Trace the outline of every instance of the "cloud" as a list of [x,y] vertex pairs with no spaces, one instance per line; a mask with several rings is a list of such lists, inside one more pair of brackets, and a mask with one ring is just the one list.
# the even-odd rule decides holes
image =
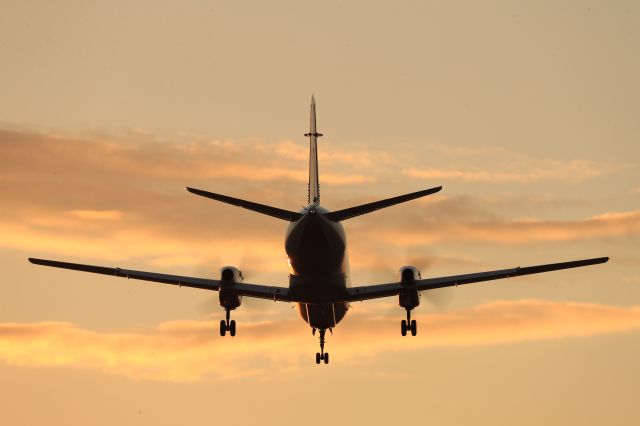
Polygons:
[[[183,185],[191,185],[298,211],[306,197],[306,171],[307,147],[287,140],[273,143],[256,140],[213,140],[191,135],[179,135],[176,140],[164,140],[140,133],[122,135],[112,140],[106,137],[74,137],[0,131],[0,191],[4,207],[0,219],[0,247],[25,251],[34,256],[43,257],[48,253],[89,262],[88,257],[106,262],[136,259],[134,263],[116,265],[138,269],[147,264],[159,268],[172,266],[167,272],[194,274],[193,269],[203,264],[215,265],[232,263],[247,256],[227,253],[250,252],[252,264],[267,272],[281,271],[286,281],[283,233],[287,223],[186,193]],[[501,206],[487,205],[487,199],[472,199],[438,194],[423,201],[415,201],[412,208],[399,208],[353,219],[346,223],[352,246],[358,250],[354,265],[362,269],[370,267],[361,259],[383,255],[394,264],[400,263],[398,246],[451,241],[509,244],[524,244],[627,236],[639,234],[640,211],[614,212],[599,216],[563,221],[516,219],[496,216],[492,211],[504,211],[511,198],[505,197]],[[324,149],[323,182],[364,188],[362,184],[376,179],[378,169],[386,170],[396,160],[384,153]],[[389,249],[376,254],[376,245],[381,241]],[[355,188],[342,187],[350,198]],[[536,202],[518,199],[517,205]],[[349,203],[368,202],[372,199],[360,199]],[[300,169],[287,166],[298,161]],[[337,173],[346,168],[349,173]],[[381,184],[392,185],[386,179]]]
[[94,220],[115,220],[121,218],[123,213],[117,210],[73,210],[68,213],[81,219]]
[[413,167],[403,170],[403,174],[409,177],[431,180],[457,180],[469,182],[496,183],[512,182],[523,183],[530,183],[555,180],[575,182],[581,182],[605,174],[605,170],[598,167],[592,161],[576,160],[565,162],[550,160],[539,161],[536,166],[534,159],[525,162],[510,164],[508,169],[498,171],[492,170],[485,170],[474,167],[462,169],[450,169],[428,168],[420,169]]
[[[388,164],[393,163],[393,158],[388,153],[376,151],[369,148],[365,150],[344,150],[331,146],[324,146],[318,151],[319,161],[323,167],[348,167],[352,169],[369,169],[381,164]],[[305,165],[309,158],[309,150],[307,146],[288,140],[284,140],[275,144],[274,151],[282,158],[298,162]],[[325,175],[322,175],[323,180]]]
[[399,245],[424,245],[452,241],[509,244],[528,244],[550,242],[559,242],[640,236],[640,210],[621,212],[610,212],[582,219],[566,220],[530,219],[514,219],[502,218],[490,213],[478,202],[462,197],[443,198],[426,201],[421,208],[408,211],[397,211],[392,222],[381,215],[366,217],[367,225],[356,228],[353,232],[365,234],[356,238],[363,238],[367,233],[367,227],[377,227],[374,238]]
[[[620,165],[614,166],[583,159],[562,160],[551,158],[533,157],[501,148],[488,146],[480,148],[431,144],[422,147],[431,161],[420,165],[404,164],[403,175],[417,179],[436,180],[451,180],[467,182],[490,183],[515,183],[524,184],[551,181],[569,182],[576,183],[585,181],[608,174],[613,170],[627,167]],[[441,167],[442,163],[450,166],[445,168]]]
[[[146,332],[101,332],[85,329],[73,324],[56,322],[24,323],[0,323],[0,360],[11,365],[38,367],[67,367],[95,370],[136,380],[183,382],[197,381],[207,377],[234,378],[250,375],[268,377],[297,369],[303,363],[312,363],[316,340],[309,335],[307,326],[297,318],[283,321],[240,322],[238,336],[232,339],[216,337],[217,323],[212,321],[175,321],[164,323]],[[399,335],[397,318],[379,315],[355,305],[354,313],[350,314],[329,338],[328,349],[333,355],[333,362],[348,363],[384,352],[424,350],[431,347],[464,347],[592,336],[613,333],[640,331],[640,306],[625,307],[569,302],[557,302],[538,300],[500,301],[447,313],[417,316],[421,328],[418,337],[403,340]]]
[[[25,175],[46,174],[50,177],[65,177],[102,175],[115,172],[125,179],[135,177],[152,177],[156,179],[186,180],[223,179],[258,181],[290,180],[297,182],[306,182],[308,178],[308,152],[302,146],[286,140],[274,143],[258,140],[213,140],[182,135],[174,140],[157,139],[137,133],[133,137],[126,135],[107,140],[98,138],[0,131],[0,164],[7,177],[20,177]],[[370,182],[372,177],[361,174],[336,173],[329,163],[322,180],[329,185],[339,185]],[[360,153],[333,152],[327,147],[325,155],[329,158],[338,158],[342,165],[359,166]]]

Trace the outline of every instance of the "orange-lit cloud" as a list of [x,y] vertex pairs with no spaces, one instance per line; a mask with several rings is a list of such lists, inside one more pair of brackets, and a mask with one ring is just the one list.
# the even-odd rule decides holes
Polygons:
[[[224,222],[211,223],[210,216],[200,214],[199,210],[212,207],[208,200],[186,200],[179,212],[189,219],[170,221],[171,215],[153,212],[148,205],[141,205],[139,211],[113,215],[118,220],[93,220],[89,223],[86,215],[82,219],[68,212],[47,215],[42,214],[13,221],[0,221],[1,247],[23,250],[37,257],[52,252],[59,256],[82,256],[111,262],[126,259],[144,259],[156,265],[179,266],[191,266],[200,264],[213,256],[223,255],[221,262],[232,263],[237,259],[251,257],[253,265],[269,271],[284,271],[286,266],[282,232],[285,226],[282,222],[267,218],[255,223],[256,217],[243,213],[237,214],[236,208],[224,206],[228,211],[218,211]],[[576,241],[590,239],[628,238],[640,236],[640,211],[605,214],[586,219],[570,221],[485,219],[476,221],[464,218],[431,216],[427,213],[408,217],[398,210],[392,222],[377,213],[367,220],[367,225],[349,229],[349,237],[358,251],[355,267],[371,268],[371,263],[379,262],[375,247],[423,246],[442,242],[461,241],[479,244],[511,244],[522,245],[535,243]],[[470,266],[474,258],[452,260],[461,266]],[[387,259],[392,263],[399,261],[392,257]],[[125,265],[135,269],[137,265]],[[375,233],[368,232],[373,226]]]
[[[351,151],[343,150],[334,146],[329,146],[323,145],[321,150],[318,151],[319,162],[322,166],[335,167],[333,166],[348,167],[351,169],[370,169],[380,165],[386,165],[394,162],[392,156],[387,153],[373,150],[372,149]],[[274,150],[280,158],[291,160],[303,164],[307,164],[309,157],[309,151],[307,146],[288,140],[284,140],[275,144]]]
[[428,215],[429,209],[425,209],[425,214],[412,216],[401,221],[397,220],[387,224],[376,233],[376,237],[400,244],[414,244],[423,245],[446,241],[467,241],[508,244],[528,244],[540,242],[556,242],[603,238],[640,236],[640,210],[625,212],[612,212],[577,220],[506,220],[497,218],[465,219],[457,219],[455,209],[448,218]]
[[[252,262],[267,271],[284,271],[283,222],[188,194],[183,186],[192,185],[297,211],[305,201],[308,153],[305,145],[286,141],[272,143],[256,140],[209,140],[196,136],[182,135],[175,141],[160,140],[145,134],[124,135],[116,142],[103,138],[83,138],[0,131],[0,187],[4,209],[0,218],[0,247],[22,250],[41,257],[54,252],[56,256],[93,257],[107,262],[135,258],[153,265],[193,267],[208,262],[230,263],[244,254],[228,256],[228,252],[240,252],[242,247],[252,254]],[[422,201],[413,202],[412,208],[396,208],[353,219],[345,224],[350,238],[361,251],[359,259],[375,259],[371,248],[381,243],[390,249],[408,244],[417,245],[451,241],[508,244],[522,244],[636,236],[640,234],[640,211],[614,212],[598,216],[562,221],[513,219],[492,214],[485,201],[438,194]],[[376,174],[398,160],[379,152],[344,151],[327,148],[322,150],[322,182],[338,185],[357,185],[376,180]],[[144,267],[137,260],[135,265],[116,265],[137,268]],[[461,151],[455,155],[477,155]],[[352,200],[354,204],[371,200]]]
[[73,210],[69,212],[72,215],[81,219],[94,220],[115,220],[121,218],[123,213],[117,210]]
[[407,168],[403,172],[406,176],[434,181],[443,180],[458,180],[470,182],[507,182],[530,183],[542,181],[557,180],[576,182],[584,181],[605,174],[604,170],[596,166],[593,162],[576,160],[565,162],[547,160],[538,165],[522,164],[499,170],[483,170],[476,167],[465,169],[413,168]]
[[[175,321],[164,323],[147,332],[97,332],[66,323],[46,322],[25,324],[15,323],[0,324],[0,359],[10,365],[41,367],[61,366],[95,370],[139,380],[174,381],[196,381],[208,376],[228,378],[249,375],[269,376],[293,369],[303,363],[311,364],[316,343],[301,320],[294,318],[284,321],[241,322],[237,336],[233,339],[216,336],[216,323],[211,321]],[[538,300],[500,301],[448,313],[417,316],[421,328],[418,337],[400,338],[396,319],[373,313],[356,305],[355,312],[346,318],[329,339],[329,349],[333,355],[333,362],[348,363],[386,351],[423,350],[430,347],[460,347],[591,336],[640,330],[640,306],[626,307],[568,302],[563,303]]]
[[[134,138],[123,136],[114,141],[85,137],[72,137],[42,134],[9,132],[0,130],[0,164],[6,177],[13,178],[37,175],[45,175],[54,181],[76,177],[86,180],[96,176],[104,178],[106,173],[117,174],[116,180],[142,177],[180,181],[194,181],[206,179],[227,179],[253,181],[289,180],[299,182],[306,182],[308,177],[308,154],[306,149],[289,141],[270,143],[260,140],[243,140],[237,141],[198,139],[156,140],[149,136],[138,135]],[[329,185],[345,185],[371,182],[373,177],[361,174],[335,172],[325,168],[323,172],[323,182]],[[323,155],[342,165],[358,166],[362,164],[360,153],[331,152],[329,147]]]

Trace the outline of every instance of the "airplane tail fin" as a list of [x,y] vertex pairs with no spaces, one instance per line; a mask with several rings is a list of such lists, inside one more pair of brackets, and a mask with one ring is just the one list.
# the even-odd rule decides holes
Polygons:
[[260,213],[292,222],[296,221],[302,217],[301,213],[294,212],[266,205],[227,196],[198,189],[187,187],[186,189],[191,193],[218,201],[237,206]]
[[309,137],[310,141],[309,173],[308,190],[308,203],[319,204],[320,202],[320,192],[318,166],[317,145],[317,138],[323,136],[322,134],[317,132],[316,127],[316,119],[315,100],[312,94],[310,110],[310,131],[304,136]]
[[325,217],[332,221],[337,222],[368,213],[418,198],[439,192],[443,186],[439,186],[429,189],[415,192],[399,196],[378,201],[333,212],[326,213]]

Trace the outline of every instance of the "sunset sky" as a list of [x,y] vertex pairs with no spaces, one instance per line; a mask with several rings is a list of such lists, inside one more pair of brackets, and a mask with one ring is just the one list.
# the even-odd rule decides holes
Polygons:
[[[542,425],[640,425],[640,254],[640,3],[633,1],[259,2],[174,1],[48,2],[0,1],[0,271],[0,425],[97,425],[326,424]],[[322,205],[332,210],[441,185],[441,193],[345,222],[354,285],[395,281],[398,267],[413,263],[430,277],[610,255],[609,264],[424,293],[415,315],[419,323],[418,337],[400,337],[400,321],[405,315],[394,298],[355,304],[327,341],[332,364],[316,366],[317,339],[290,304],[246,299],[233,316],[238,322],[238,336],[220,338],[216,324],[223,316],[216,293],[30,265],[28,256],[217,279],[221,265],[240,266],[247,282],[288,285],[283,238],[286,222],[188,194],[186,185],[296,211],[306,204],[309,100],[313,93],[317,101]]]

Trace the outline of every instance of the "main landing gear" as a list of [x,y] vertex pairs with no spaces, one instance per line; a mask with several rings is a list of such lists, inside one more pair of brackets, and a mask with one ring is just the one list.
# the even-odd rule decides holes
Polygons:
[[230,320],[230,309],[226,309],[226,320],[221,320],[220,323],[220,334],[221,336],[225,336],[226,332],[229,331],[229,333],[232,337],[235,336],[236,332],[236,324],[235,320]]
[[407,335],[407,331],[410,331],[412,336],[416,336],[417,332],[417,325],[416,320],[411,320],[411,311],[410,309],[406,309],[407,317],[406,321],[404,318],[401,322],[401,332],[402,336],[406,336]]
[[[320,337],[319,336],[320,342],[320,352],[316,353],[316,364],[320,364],[322,360],[326,364],[330,363],[329,362],[329,353],[325,353],[324,351],[325,339],[325,335],[326,329],[319,329]],[[313,334],[315,334],[315,327],[313,330]]]

